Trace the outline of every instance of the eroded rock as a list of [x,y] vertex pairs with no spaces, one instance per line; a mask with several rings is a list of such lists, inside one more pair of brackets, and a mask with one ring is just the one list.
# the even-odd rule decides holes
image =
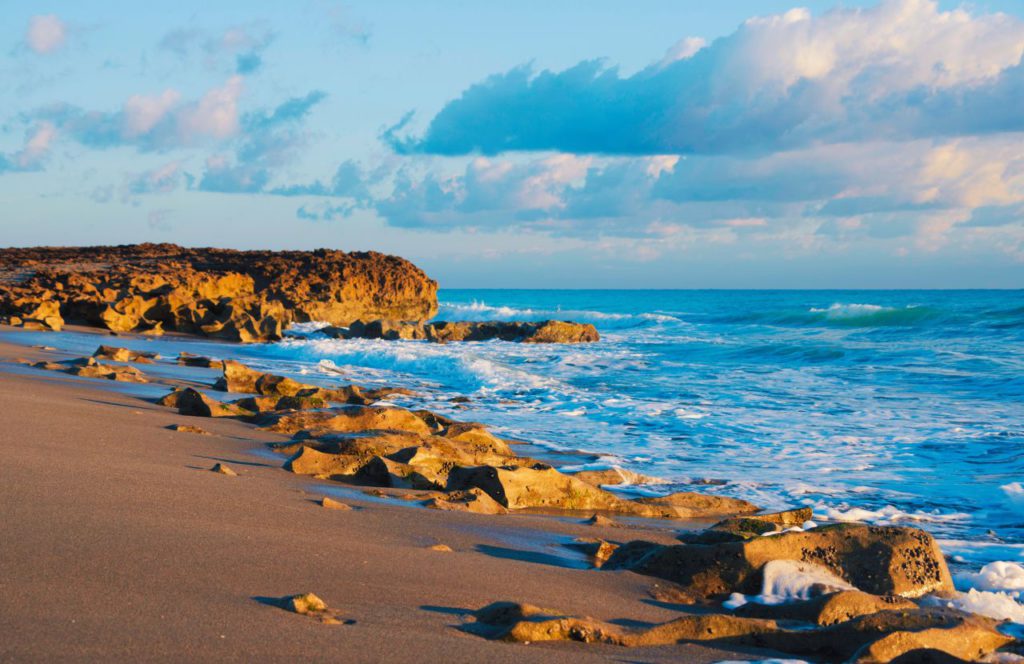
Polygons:
[[93,354],[94,359],[95,358],[118,362],[131,362],[147,364],[153,364],[155,360],[159,359],[159,354],[155,353],[133,351],[127,348],[116,347],[101,345],[97,349]]
[[836,524],[802,532],[793,532],[741,541],[704,544],[661,545],[636,540],[619,548],[605,567],[612,569],[627,569],[669,580],[704,596],[722,595],[731,593],[756,594],[759,590],[761,568],[768,562],[774,560],[790,560],[810,563],[821,566],[858,589],[876,595],[900,595],[906,597],[918,597],[927,593],[953,591],[953,585],[945,560],[933,537],[924,531],[914,528],[869,526],[857,524]]
[[0,315],[17,318],[24,323],[59,330],[65,319],[106,328],[116,332],[160,332],[167,330],[249,342],[279,339],[283,328],[294,322],[321,320],[340,325],[377,318],[422,321],[437,313],[436,283],[405,259],[374,253],[347,253],[336,251],[280,252],[182,248],[168,243],[109,247],[69,248],[16,248],[0,250]]

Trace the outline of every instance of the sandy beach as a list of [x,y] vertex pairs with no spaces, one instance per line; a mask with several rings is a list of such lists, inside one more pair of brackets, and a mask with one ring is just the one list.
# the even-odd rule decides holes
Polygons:
[[[110,388],[112,383],[23,368],[14,359],[53,359],[56,354],[9,342],[37,343],[32,333],[6,331],[0,349],[0,443],[3,453],[0,601],[0,658],[4,661],[273,661],[287,659],[354,662],[609,661],[701,661],[765,657],[691,645],[630,649],[594,644],[511,644],[489,641],[461,630],[469,611],[499,600],[516,600],[630,624],[671,620],[684,608],[652,599],[659,580],[631,573],[582,569],[583,559],[561,543],[583,536],[623,537],[573,520],[536,516],[488,516],[421,509],[351,491],[339,498],[356,509],[342,512],[320,507],[324,483],[287,473],[275,460],[254,455],[264,442],[285,439],[235,421],[188,418]],[[323,625],[270,605],[264,599],[313,591],[355,624]],[[212,436],[172,432],[169,425],[199,422]],[[208,471],[217,461],[229,464],[240,476],[229,477]],[[643,537],[671,541],[671,532],[644,531]],[[447,544],[453,552],[431,550],[435,544]]]

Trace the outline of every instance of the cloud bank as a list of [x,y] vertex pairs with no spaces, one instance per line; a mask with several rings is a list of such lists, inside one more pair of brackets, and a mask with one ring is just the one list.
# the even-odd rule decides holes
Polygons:
[[510,151],[552,151],[625,155],[750,153],[795,149],[819,143],[960,136],[1024,130],[1024,115],[1015,110],[1024,91],[1024,21],[1002,14],[973,16],[964,10],[942,12],[932,0],[887,0],[870,9],[836,9],[816,17],[804,9],[746,21],[737,31],[702,48],[699,41],[682,40],[660,61],[627,78],[598,60],[585,61],[563,72],[535,71],[526,66],[493,76],[469,88],[432,118],[423,136],[391,140],[399,152],[445,155],[494,154]]

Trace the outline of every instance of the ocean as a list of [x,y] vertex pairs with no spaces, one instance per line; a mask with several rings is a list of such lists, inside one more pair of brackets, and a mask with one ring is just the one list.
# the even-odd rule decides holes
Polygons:
[[[363,340],[291,339],[253,349],[263,361],[303,373],[334,366],[358,382],[412,384],[428,396],[428,407],[489,424],[502,434],[556,450],[582,450],[600,455],[600,461],[578,465],[587,468],[614,465],[665,479],[667,483],[624,487],[623,491],[648,494],[696,489],[747,499],[770,509],[810,505],[819,519],[920,526],[936,534],[955,566],[968,570],[996,560],[1024,560],[1024,291],[797,291],[443,290],[440,295],[440,320],[536,320],[554,318],[594,323],[603,338],[598,344],[562,346],[487,342],[444,345]],[[469,396],[469,406],[455,411],[452,396]]]

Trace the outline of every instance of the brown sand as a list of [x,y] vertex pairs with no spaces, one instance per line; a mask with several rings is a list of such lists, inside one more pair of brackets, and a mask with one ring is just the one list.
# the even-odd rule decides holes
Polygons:
[[[286,473],[277,461],[251,455],[261,442],[281,439],[238,422],[189,418],[111,390],[103,382],[14,367],[13,357],[53,358],[45,352],[0,342],[0,661],[82,660],[209,661],[470,662],[539,661],[695,662],[757,657],[695,645],[634,649],[570,643],[515,645],[488,641],[458,630],[468,611],[498,600],[517,600],[609,620],[664,621],[679,616],[677,608],[650,600],[653,579],[625,572],[570,569],[557,564],[575,554],[556,544],[539,557],[522,544],[556,532],[627,539],[638,536],[539,516],[493,517],[426,510],[344,495],[336,498],[356,508],[348,512],[320,507],[324,483]],[[259,599],[313,591],[355,625],[325,625],[263,603]],[[198,424],[215,435],[205,436],[167,430],[171,424]],[[208,471],[218,461],[240,472],[235,478]],[[449,545],[454,552],[431,550],[436,543]]]

